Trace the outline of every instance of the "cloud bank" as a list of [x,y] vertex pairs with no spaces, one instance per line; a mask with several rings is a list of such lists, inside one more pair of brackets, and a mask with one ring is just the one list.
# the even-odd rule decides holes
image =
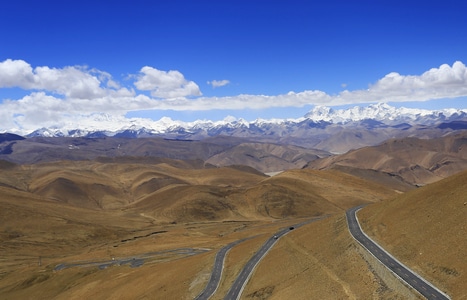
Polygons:
[[[393,72],[388,74],[371,85],[365,90],[345,90],[334,96],[318,90],[308,90],[272,96],[244,94],[226,97],[203,97],[200,88],[196,83],[185,78],[181,72],[175,70],[165,71],[146,66],[130,77],[135,80],[129,86],[123,87],[107,72],[82,66],[69,66],[62,68],[43,66],[33,68],[30,64],[22,60],[8,59],[0,63],[0,91],[12,88],[20,88],[30,93],[19,99],[1,99],[0,108],[0,131],[22,132],[65,122],[72,117],[75,119],[95,113],[103,112],[122,117],[129,111],[158,110],[194,111],[221,110],[262,109],[276,107],[302,107],[306,105],[334,106],[338,105],[383,102],[427,101],[427,100],[467,96],[467,68],[460,60],[451,65],[444,64],[437,68],[433,68],[420,75],[403,75]],[[214,80],[207,82],[215,88],[229,84],[228,80]]]

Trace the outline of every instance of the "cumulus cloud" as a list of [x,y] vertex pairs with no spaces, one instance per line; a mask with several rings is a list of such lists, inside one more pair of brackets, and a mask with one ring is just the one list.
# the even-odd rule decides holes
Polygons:
[[[45,66],[34,68],[25,61],[8,59],[0,63],[0,90],[15,87],[31,91],[20,99],[0,99],[0,131],[23,132],[66,122],[74,115],[75,122],[79,117],[101,112],[123,117],[128,111],[149,110],[163,110],[196,111],[219,109],[231,110],[252,109],[262,109],[274,107],[301,107],[307,105],[331,106],[349,104],[385,102],[424,101],[433,99],[452,98],[467,96],[467,67],[461,62],[455,62],[452,66],[445,64],[427,71],[420,75],[404,75],[394,72],[388,74],[374,83],[364,90],[344,90],[338,94],[331,95],[319,90],[308,90],[277,95],[242,95],[223,97],[201,97],[201,91],[195,82],[187,80],[180,71],[163,71],[145,65],[135,76],[134,87],[123,87],[107,72],[80,66],[72,66],[61,68],[53,68]],[[229,83],[223,80],[217,81],[213,80],[209,83],[214,87]],[[145,93],[137,91],[150,91],[150,96]]]
[[185,79],[183,74],[176,70],[162,71],[152,67],[146,66],[141,69],[136,81],[135,85],[137,89],[145,91],[150,91],[153,97],[164,98],[173,98],[191,96],[200,96],[201,92],[197,84],[192,81],[189,81]]
[[213,88],[221,87],[229,84],[231,82],[228,80],[213,80],[211,81],[207,81],[207,84],[212,85]]
[[[22,60],[13,60],[9,59],[0,63],[0,87],[18,87],[29,90],[31,89],[48,91],[62,95],[71,98],[78,98],[85,99],[101,97],[105,95],[105,90],[100,86],[104,80],[108,81],[109,74],[95,70],[89,70],[84,67],[77,67],[71,66],[60,69],[52,68],[45,66],[37,67],[33,69],[29,64]],[[110,82],[111,86],[115,87],[115,83]]]
[[[383,102],[392,101],[423,101],[432,99],[447,98],[452,98],[467,95],[467,68],[462,62],[458,61],[451,66],[444,64],[437,68],[433,68],[419,76],[415,75],[401,75],[395,72],[390,73],[381,79],[377,81],[374,85],[370,86],[367,92],[363,94],[366,100],[379,101]],[[359,95],[362,94],[360,90]]]
[[29,89],[33,88],[34,84],[34,77],[32,68],[29,64],[22,60],[14,60],[8,59],[0,63],[0,88],[9,87],[20,87],[25,89]]

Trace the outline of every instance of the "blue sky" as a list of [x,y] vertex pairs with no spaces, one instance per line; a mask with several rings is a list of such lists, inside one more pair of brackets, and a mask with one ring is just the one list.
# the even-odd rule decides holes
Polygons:
[[0,130],[16,126],[33,127],[53,118],[59,119],[70,115],[103,112],[131,117],[146,117],[156,119],[167,116],[177,119],[223,119],[227,114],[248,119],[261,118],[300,117],[315,105],[341,106],[364,105],[376,102],[388,102],[392,105],[437,109],[446,107],[467,108],[467,72],[464,67],[467,62],[467,1],[433,1],[179,1],[26,1],[18,0],[4,2],[0,11],[0,116]]

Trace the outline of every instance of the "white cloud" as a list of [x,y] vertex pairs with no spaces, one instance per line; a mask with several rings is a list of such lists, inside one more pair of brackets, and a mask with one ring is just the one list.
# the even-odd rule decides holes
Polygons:
[[395,72],[390,73],[370,87],[366,94],[359,91],[359,95],[365,96],[367,101],[378,101],[382,102],[395,101],[424,101],[433,99],[448,98],[452,98],[467,95],[467,67],[461,62],[457,61],[451,66],[444,64],[437,68],[433,68],[419,76],[413,75],[401,75]]
[[[46,66],[32,68],[29,64],[22,60],[13,60],[9,59],[0,63],[0,87],[18,87],[29,90],[43,90],[59,94],[71,98],[89,99],[103,96],[106,92],[101,86],[101,80],[96,76],[97,70],[88,70],[83,67],[76,67],[70,66],[62,69],[50,68]],[[97,74],[101,76],[106,73],[101,72]]]
[[10,100],[8,101],[4,101],[1,105],[2,112],[8,112],[10,113],[3,116],[2,121],[11,126],[11,124],[15,124],[23,129],[29,129],[35,125],[40,124],[39,127],[50,126],[54,125],[54,122],[61,119],[61,116],[64,111],[70,111],[70,107],[66,107],[67,103],[62,101],[59,99],[41,92],[33,93],[15,101]]
[[[163,71],[147,66],[141,69],[134,83],[136,89],[142,91],[150,91],[151,97],[132,88],[121,87],[118,82],[114,81],[111,75],[103,71],[78,66],[61,68],[39,67],[34,68],[24,60],[8,60],[0,62],[0,89],[15,87],[31,90],[30,94],[15,100],[0,99],[0,131],[31,130],[65,122],[74,116],[75,121],[82,116],[102,112],[123,117],[127,111],[150,110],[173,110],[184,111],[260,109],[275,107],[301,107],[307,105],[331,106],[349,104],[385,102],[424,101],[433,99],[452,98],[467,96],[467,67],[461,62],[456,62],[451,66],[446,64],[429,70],[420,75],[404,75],[394,72],[388,74],[371,85],[365,90],[343,91],[336,95],[331,95],[319,90],[309,90],[278,95],[241,95],[225,97],[192,97],[201,95],[198,85],[192,81],[186,80],[183,74],[178,71]],[[212,86],[222,84],[224,81],[211,81]]]
[[207,81],[207,85],[208,84],[212,85],[213,88],[221,87],[229,84],[231,82],[228,80],[214,80],[210,81]]
[[14,60],[8,59],[0,63],[0,88],[7,87],[20,87],[26,89],[30,89],[34,86],[34,81],[33,70],[29,64],[22,60]]
[[146,66],[141,69],[135,85],[137,89],[145,91],[150,91],[153,97],[164,98],[173,98],[191,96],[200,96],[201,92],[197,84],[192,81],[189,81],[184,78],[183,74],[176,70],[162,71],[152,67]]

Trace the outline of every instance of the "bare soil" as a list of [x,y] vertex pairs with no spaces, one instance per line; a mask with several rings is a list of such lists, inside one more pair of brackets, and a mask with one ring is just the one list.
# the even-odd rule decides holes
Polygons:
[[465,250],[467,246],[467,188],[465,184],[467,180],[467,171],[399,196],[394,199],[366,207],[358,213],[359,218],[365,231],[398,259],[421,275],[454,299],[467,299],[467,261],[465,257]]
[[[409,220],[419,211],[429,215],[437,227],[453,228],[452,235],[444,235],[437,231],[431,232],[435,244],[423,249],[423,255],[432,255],[432,260],[412,260],[425,273],[445,274],[432,277],[453,295],[463,296],[459,288],[465,275],[465,265],[458,261],[465,246],[465,221],[464,190],[458,188],[465,181],[465,176],[436,186],[434,190],[420,189],[408,194],[411,199],[425,199],[429,195],[446,194],[446,187],[456,200],[451,203],[448,198],[420,211],[406,203],[405,195],[386,202],[399,194],[393,188],[336,171],[292,170],[268,177],[249,168],[214,168],[195,163],[168,160],[142,163],[130,160],[122,162],[65,162],[30,165],[10,165],[0,171],[0,292],[4,299],[163,299],[192,299],[202,291],[209,278],[216,251],[230,242],[247,237],[252,238],[234,247],[228,254],[221,284],[213,299],[221,299],[244,264],[265,240],[280,229],[313,217],[329,215],[327,219],[300,228],[283,237],[261,262],[243,294],[246,299],[270,299],[310,298],[399,299],[400,295],[386,286],[371,270],[348,233],[343,212],[350,207],[364,203],[377,203],[367,208],[375,209],[374,213],[362,216],[370,233],[380,239],[384,226],[371,224],[393,224],[386,220],[377,221],[385,215],[396,218],[404,205],[409,208],[403,218]],[[106,262],[121,258],[141,258],[146,254],[167,251],[167,255],[154,255],[146,258],[141,266],[132,268],[129,264],[111,266],[101,270],[98,266],[79,266],[55,271],[56,265],[84,262]],[[408,223],[404,229],[396,228],[387,245],[397,253],[404,253],[396,237],[418,235],[419,228]],[[450,253],[444,245],[444,236],[456,246],[446,258],[436,258],[436,253]],[[172,251],[181,248],[205,249],[198,254],[182,254]],[[446,204],[446,210],[453,213],[439,216],[436,207],[443,207],[440,203]],[[410,250],[422,245],[404,243]]]

